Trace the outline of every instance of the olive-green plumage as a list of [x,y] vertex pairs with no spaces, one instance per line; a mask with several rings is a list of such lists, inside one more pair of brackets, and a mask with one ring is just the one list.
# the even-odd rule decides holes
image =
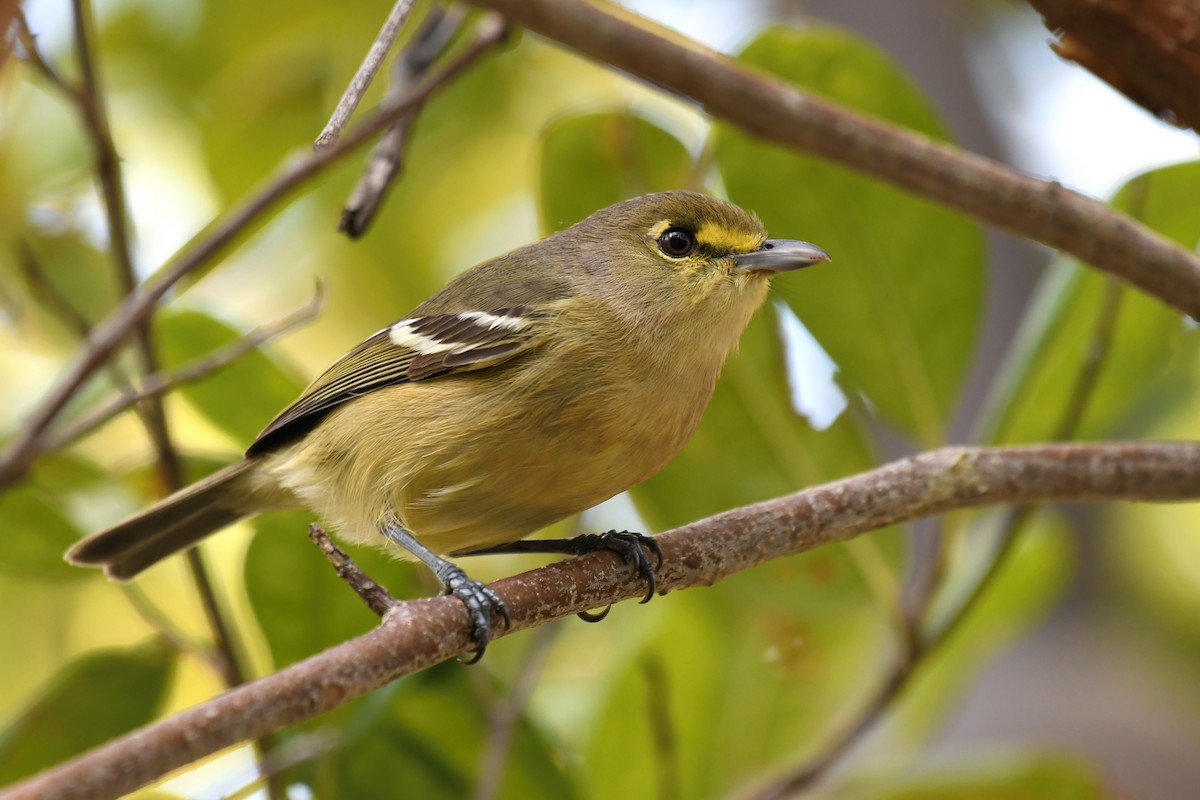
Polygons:
[[308,507],[348,538],[386,543],[379,530],[394,521],[435,552],[459,552],[510,542],[611,497],[654,474],[679,451],[700,420],[724,360],[767,293],[769,275],[826,259],[822,250],[803,243],[769,240],[756,217],[727,202],[686,191],[643,196],[606,208],[556,235],[486,262],[462,274],[400,321],[369,338],[330,367],[252,443],[244,460],[73,547],[67,557],[75,563],[103,565],[110,576],[125,580],[163,557],[242,517],[270,509]]

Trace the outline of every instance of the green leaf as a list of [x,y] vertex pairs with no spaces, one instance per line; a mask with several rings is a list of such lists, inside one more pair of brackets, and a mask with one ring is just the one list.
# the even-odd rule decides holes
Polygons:
[[629,198],[650,192],[683,188],[689,185],[692,162],[687,149],[676,137],[632,112],[620,111],[572,117],[552,124],[542,136],[539,198],[542,230],[549,233],[568,227],[601,208]]
[[977,800],[1102,800],[1121,796],[1105,786],[1097,768],[1073,756],[1044,752],[1028,752],[1015,755],[1009,754],[991,758],[974,757],[950,766],[897,776],[886,776],[854,781],[848,787],[840,788],[837,796],[846,800],[957,800],[962,797]]
[[[359,729],[337,754],[337,796],[359,800],[389,800],[398,796],[411,797],[471,798],[480,775],[481,755],[491,735],[487,707],[480,702],[480,693],[461,664],[448,663],[409,677],[377,694],[376,708],[365,710],[372,723]],[[495,797],[522,800],[529,798],[574,798],[579,796],[547,742],[525,715],[517,716]]]
[[[899,758],[909,755],[916,756],[922,742],[935,733],[960,701],[961,694],[982,667],[1043,618],[1059,602],[1075,566],[1074,535],[1067,517],[1054,509],[1041,509],[1026,523],[1006,562],[975,606],[942,646],[926,659],[880,735],[889,751]],[[931,615],[931,627],[942,631],[952,611],[957,610],[979,573],[982,547],[961,550],[960,557],[947,566],[948,585],[944,585]],[[996,526],[1005,524],[1007,514],[995,510],[976,527],[977,536],[993,536]]]
[[[674,770],[683,785],[682,797],[730,797],[768,771],[794,762],[797,751],[810,751],[829,725],[860,700],[880,661],[881,627],[876,609],[863,601],[862,583],[842,548],[824,548],[800,558],[785,560],[735,576],[705,590],[674,593],[622,614],[619,606],[606,624],[618,632],[588,631],[590,640],[607,634],[616,641],[610,648],[589,641],[588,671],[593,678],[596,708],[583,749],[584,785],[592,798],[649,797],[664,770]],[[668,754],[659,750],[651,720],[651,691],[664,709],[673,747]],[[650,682],[645,664],[648,659],[660,664],[661,680]]]
[[[989,405],[990,441],[1005,443],[1039,441],[1055,437],[1078,377],[1090,359],[1111,279],[1073,259],[1060,259],[1043,279],[1016,338]],[[1156,389],[1156,380],[1187,337],[1196,338],[1196,332],[1189,332],[1178,312],[1137,291],[1122,288],[1110,342],[1077,432],[1080,439],[1112,437],[1131,409],[1144,400]],[[1157,169],[1134,178],[1119,190],[1111,204],[1191,250],[1200,240],[1200,206],[1194,190],[1200,181],[1200,161]]]
[[[839,366],[841,377],[852,389],[861,390],[882,414],[928,447],[942,441],[969,363],[981,318],[985,268],[983,240],[978,226],[968,219],[892,187],[811,156],[763,142],[728,124],[718,124],[715,133],[715,156],[730,199],[759,214],[773,236],[806,239],[828,249],[834,262],[803,274],[803,284],[781,293]],[[845,33],[820,27],[800,30],[777,27],[763,32],[739,55],[740,60],[859,111],[942,140],[947,136],[931,105],[908,77],[879,50]]]
[[[201,380],[183,385],[178,391],[217,427],[225,431],[239,444],[248,445],[275,415],[294,400],[303,388],[302,383],[270,357],[259,350],[253,350]],[[160,314],[157,325],[165,369],[177,368],[242,339],[244,333],[202,312],[189,310],[169,310]]]
[[75,756],[154,719],[164,700],[175,662],[174,652],[161,642],[153,641],[135,648],[102,652],[82,657],[63,668],[46,686],[39,697],[0,734],[0,785],[4,785]]
[[[247,593],[271,650],[277,667],[286,666],[365,632],[379,621],[350,587],[337,576],[329,562],[306,536],[312,516],[304,513],[264,514],[253,521],[257,532],[248,549],[244,568]],[[351,556],[367,574],[399,598],[420,596],[418,565],[399,561],[374,549],[356,548]]]
[[63,559],[63,555],[82,535],[70,520],[54,505],[33,488],[23,486],[0,494],[0,527],[5,533],[4,545],[0,550],[0,571],[19,576],[59,580],[75,580],[88,578],[98,573],[70,566]]

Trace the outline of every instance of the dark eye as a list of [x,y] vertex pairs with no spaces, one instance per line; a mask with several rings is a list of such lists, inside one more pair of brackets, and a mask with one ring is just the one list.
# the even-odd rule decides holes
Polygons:
[[691,254],[697,248],[697,241],[693,232],[681,227],[672,227],[662,233],[658,239],[660,250],[665,254],[673,258],[681,258]]

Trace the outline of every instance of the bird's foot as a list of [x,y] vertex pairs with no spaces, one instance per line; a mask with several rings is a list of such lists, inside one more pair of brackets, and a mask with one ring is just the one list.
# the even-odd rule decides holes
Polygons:
[[[663,565],[663,556],[661,547],[654,537],[635,532],[623,531],[609,531],[601,534],[584,534],[570,539],[573,552],[578,555],[605,550],[617,553],[647,583],[647,590],[640,603],[647,603],[657,591],[656,570]],[[587,621],[598,621],[606,615],[606,611],[598,615],[580,616]],[[656,563],[652,563],[648,552],[654,555]]]
[[455,597],[462,601],[470,617],[472,630],[471,636],[473,647],[472,656],[463,663],[474,664],[481,659],[492,637],[493,621],[497,618],[503,619],[506,628],[511,624],[509,612],[503,599],[490,587],[467,576],[460,567],[444,561],[445,567],[438,570],[438,576],[444,584],[444,593]]

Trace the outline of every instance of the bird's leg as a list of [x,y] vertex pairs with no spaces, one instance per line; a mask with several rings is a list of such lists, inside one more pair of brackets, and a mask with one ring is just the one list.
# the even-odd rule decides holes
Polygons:
[[511,622],[508,610],[502,598],[488,586],[467,576],[460,567],[442,558],[420,542],[407,530],[397,522],[393,521],[381,526],[380,530],[388,539],[404,548],[431,569],[443,585],[445,594],[452,595],[462,601],[466,607],[472,624],[473,657],[464,663],[473,664],[482,657],[491,637],[493,615],[500,615],[507,627]]
[[[586,534],[567,539],[545,539],[523,540],[472,550],[454,552],[455,556],[522,553],[554,553],[580,555],[603,550],[614,551],[647,582],[647,591],[641,602],[646,604],[653,596],[657,589],[655,570],[663,565],[663,557],[661,547],[653,537],[638,533],[625,531],[611,531],[600,534]],[[588,621],[600,621],[607,613],[607,609],[599,615],[582,613],[578,616]],[[653,554],[657,563],[653,565],[647,551]]]

